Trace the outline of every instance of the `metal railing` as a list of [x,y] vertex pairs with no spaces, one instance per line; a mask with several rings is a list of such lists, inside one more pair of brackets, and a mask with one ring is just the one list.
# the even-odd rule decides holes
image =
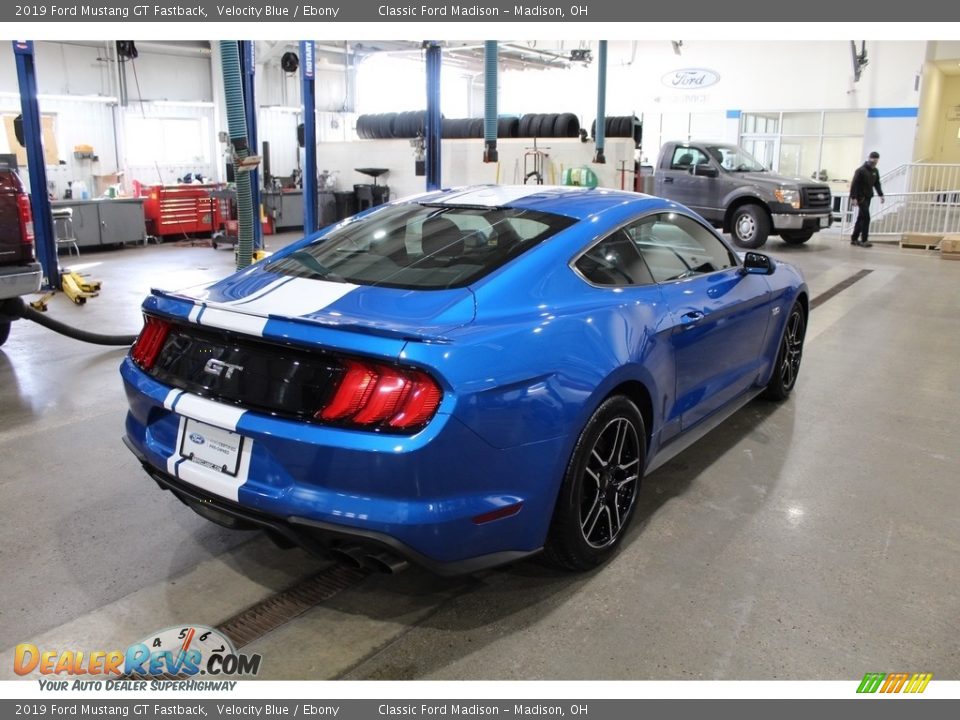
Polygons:
[[[952,234],[960,232],[960,189],[948,191],[886,193],[883,204],[878,196],[872,199],[871,210],[870,235],[902,235],[908,233]],[[841,234],[850,234],[856,219],[856,208],[850,207],[849,198],[843,197],[841,201],[841,219],[839,227]]]
[[960,164],[925,163],[919,162],[902,165],[881,176],[881,184],[887,194],[894,193],[917,193],[939,191],[960,190]]

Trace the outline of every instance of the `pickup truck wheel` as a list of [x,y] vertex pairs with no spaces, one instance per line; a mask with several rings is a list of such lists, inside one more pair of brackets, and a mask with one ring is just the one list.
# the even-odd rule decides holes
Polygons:
[[2,321],[0,324],[0,346],[2,346],[8,338],[10,331],[11,321]]
[[735,243],[742,248],[754,249],[762,247],[765,243],[768,237],[770,229],[770,221],[765,211],[759,205],[747,204],[736,209],[731,220],[731,234]]
[[785,243],[796,245],[804,243],[808,241],[813,236],[814,232],[812,231],[782,231],[780,236]]

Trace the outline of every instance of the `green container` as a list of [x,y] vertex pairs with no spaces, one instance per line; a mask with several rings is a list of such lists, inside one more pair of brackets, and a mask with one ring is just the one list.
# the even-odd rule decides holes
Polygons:
[[578,167],[576,168],[567,168],[562,172],[561,179],[561,184],[565,186],[576,186],[594,188],[598,186],[598,177],[589,167]]

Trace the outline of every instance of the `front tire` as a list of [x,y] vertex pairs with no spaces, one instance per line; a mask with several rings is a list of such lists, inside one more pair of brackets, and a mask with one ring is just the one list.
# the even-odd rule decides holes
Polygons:
[[0,323],[0,346],[2,346],[8,338],[10,333],[11,321],[4,321]]
[[781,239],[785,242],[792,245],[798,245],[807,242],[813,236],[814,232],[812,231],[784,231],[780,233]]
[[806,328],[806,318],[802,305],[797,301],[793,306],[787,319],[777,356],[776,362],[772,376],[764,392],[764,398],[775,401],[783,401],[789,396],[795,385],[800,365]]
[[564,570],[585,571],[602,564],[613,554],[620,543],[633,516],[646,458],[646,432],[642,416],[634,403],[624,396],[616,395],[604,401],[588,421],[577,442],[566,470],[545,547],[545,557],[549,563]]
[[770,220],[765,210],[757,204],[745,204],[736,209],[732,216],[730,225],[731,229],[731,235],[735,243],[742,248],[755,249],[762,247],[768,238],[770,230]]

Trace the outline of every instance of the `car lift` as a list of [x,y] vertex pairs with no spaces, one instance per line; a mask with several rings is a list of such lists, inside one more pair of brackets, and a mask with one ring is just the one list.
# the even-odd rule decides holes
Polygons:
[[[97,296],[101,285],[100,281],[89,281],[84,275],[60,268],[52,217],[52,212],[47,189],[46,166],[42,143],[42,133],[37,92],[33,41],[14,41],[13,46],[16,62],[23,120],[24,140],[28,162],[35,245],[39,262],[43,269],[43,289],[50,291],[62,290],[75,304],[82,305],[89,298]],[[49,292],[30,304],[36,309],[46,311],[46,304],[54,292]]]
[[61,278],[52,218],[52,212],[47,187],[46,167],[42,144],[42,131],[37,92],[34,46],[32,41],[12,41],[16,64],[23,122],[24,143],[27,156],[36,253],[43,270],[43,288],[57,290],[61,289]]
[[426,187],[427,191],[438,190],[441,186],[441,149],[442,123],[440,107],[440,88],[442,57],[442,47],[439,41],[426,41],[422,44],[426,52],[426,84],[427,106],[425,128],[425,155]]
[[315,86],[315,43],[311,41],[300,41],[301,98],[303,103],[304,143],[304,165],[302,173],[302,185],[304,201],[304,235],[309,236],[318,230],[317,215],[317,199],[318,195],[317,178]]

